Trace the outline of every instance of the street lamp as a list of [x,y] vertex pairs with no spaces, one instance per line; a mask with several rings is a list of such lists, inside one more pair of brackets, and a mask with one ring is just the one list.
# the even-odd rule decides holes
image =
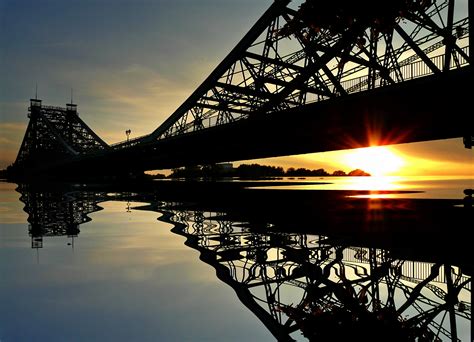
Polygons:
[[129,129],[125,131],[127,138],[127,143],[129,141],[129,137],[131,133],[131,130]]

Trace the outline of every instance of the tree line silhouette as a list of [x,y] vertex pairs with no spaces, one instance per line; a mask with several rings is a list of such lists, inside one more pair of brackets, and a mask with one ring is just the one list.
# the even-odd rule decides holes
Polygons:
[[316,177],[339,176],[370,176],[370,174],[360,169],[353,170],[347,173],[342,170],[337,170],[331,173],[322,168],[318,169],[297,168],[289,167],[286,171],[281,167],[256,164],[242,164],[235,168],[230,166],[230,164],[211,164],[213,165],[195,166],[172,169],[172,173],[167,177],[172,178],[216,178],[233,177],[250,179],[261,178],[290,177]]

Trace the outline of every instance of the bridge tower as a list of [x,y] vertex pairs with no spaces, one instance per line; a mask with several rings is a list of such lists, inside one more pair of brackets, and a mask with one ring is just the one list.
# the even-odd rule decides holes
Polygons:
[[15,176],[22,177],[28,176],[28,172],[34,169],[37,170],[46,165],[50,165],[56,163],[95,151],[106,150],[109,146],[80,119],[77,109],[77,104],[71,103],[66,104],[66,108],[43,105],[41,99],[34,98],[30,100],[29,114],[29,123],[19,151],[16,159],[12,167]]

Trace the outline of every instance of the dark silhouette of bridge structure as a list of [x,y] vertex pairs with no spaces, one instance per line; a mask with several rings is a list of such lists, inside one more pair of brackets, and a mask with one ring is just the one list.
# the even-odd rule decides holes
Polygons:
[[[466,148],[472,147],[474,133],[472,95],[473,74],[471,46],[472,6],[466,11],[456,0],[410,1],[395,1],[395,15],[376,2],[366,2],[376,7],[332,16],[328,8],[292,7],[289,0],[276,0],[235,47],[192,94],[153,133],[111,145],[107,144],[79,118],[76,104],[71,102],[64,108],[44,106],[41,100],[31,99],[29,111],[30,121],[17,158],[11,169],[20,177],[47,175],[87,175],[134,174],[153,169],[166,169],[184,166],[382,145],[463,137]],[[373,14],[369,19],[361,15],[366,10]]]

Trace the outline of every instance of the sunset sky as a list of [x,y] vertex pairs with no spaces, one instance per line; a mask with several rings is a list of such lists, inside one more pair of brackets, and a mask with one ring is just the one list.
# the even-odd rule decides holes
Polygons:
[[[0,169],[14,162],[27,124],[27,108],[38,83],[38,97],[47,105],[63,106],[70,100],[70,89],[74,88],[74,96],[81,118],[108,143],[125,140],[125,130],[131,129],[132,137],[150,133],[180,105],[217,65],[271,4],[272,0],[91,0],[75,1],[53,0],[0,0]],[[474,175],[473,151],[463,148],[462,139],[392,146],[389,150],[402,161],[396,170],[385,172],[407,175]],[[341,169],[348,171],[356,167],[365,168],[350,157],[354,152],[342,151],[259,160],[260,163],[289,167],[324,168],[330,171]]]

